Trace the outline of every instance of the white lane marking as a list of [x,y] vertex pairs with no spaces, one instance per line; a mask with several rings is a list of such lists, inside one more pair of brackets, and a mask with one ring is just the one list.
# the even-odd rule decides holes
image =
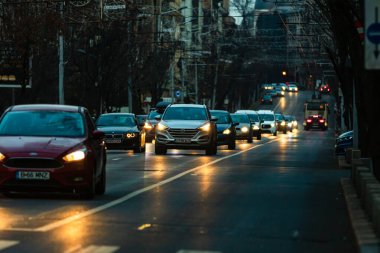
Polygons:
[[100,206],[66,218],[34,229],[26,228],[14,228],[0,229],[1,230],[35,232],[47,232],[75,221],[83,218],[100,212],[120,204],[141,194],[156,188],[157,187],[167,184],[184,176],[190,174],[190,175],[196,171],[208,166],[218,163],[222,161],[233,157],[257,148],[262,146],[279,140],[279,138],[276,138],[269,141],[238,152],[227,156],[222,157],[208,163],[201,165],[180,173],[176,175],[164,180],[147,187],[137,190],[122,197],[118,199],[112,201]]
[[98,245],[91,245],[85,248],[82,248],[79,246],[69,251],[66,251],[66,253],[112,253],[118,250],[121,247],[116,246]]
[[186,250],[182,249],[182,250],[177,251],[177,253],[223,253],[220,251],[209,251],[193,250]]
[[0,251],[13,246],[19,243],[19,241],[7,240],[0,240]]
[[122,159],[120,158],[114,158],[111,160],[116,161]]

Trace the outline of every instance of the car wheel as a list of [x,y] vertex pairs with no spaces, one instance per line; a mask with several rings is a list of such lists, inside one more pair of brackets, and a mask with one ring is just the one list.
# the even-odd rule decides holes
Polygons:
[[81,198],[86,199],[93,199],[95,196],[96,188],[96,184],[95,175],[93,174],[91,179],[90,181],[90,185],[84,192],[81,196]]
[[283,130],[283,134],[287,134],[287,130],[285,130],[287,129]]
[[234,138],[228,145],[228,149],[231,150],[235,150],[236,148],[236,143]]
[[155,146],[155,154],[158,155],[165,155],[167,152],[167,148],[156,145]]
[[139,147],[135,147],[133,150],[134,153],[142,153],[143,151],[143,149],[140,145]]
[[103,195],[105,193],[106,187],[106,164],[105,160],[102,167],[102,171],[101,173],[99,182],[96,184],[95,193],[101,195]]
[[257,136],[257,140],[261,140],[261,134],[260,132]]
[[273,136],[277,136],[277,129],[273,134]]
[[207,155],[216,155],[217,153],[217,144],[216,140],[211,144],[210,145],[210,146],[206,148],[205,153]]

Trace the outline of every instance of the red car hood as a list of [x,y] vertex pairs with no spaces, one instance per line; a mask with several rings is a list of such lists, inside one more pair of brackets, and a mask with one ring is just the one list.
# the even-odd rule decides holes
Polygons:
[[0,139],[0,152],[4,155],[9,157],[18,156],[23,156],[27,157],[31,156],[38,157],[49,157],[54,158],[62,154],[76,146],[81,144],[85,140],[82,138],[73,138],[51,137],[34,137],[24,136],[20,137],[10,136],[2,136]]

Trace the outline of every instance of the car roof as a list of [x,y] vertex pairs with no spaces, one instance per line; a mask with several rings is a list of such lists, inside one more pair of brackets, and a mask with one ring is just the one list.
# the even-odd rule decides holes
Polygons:
[[106,114],[102,114],[99,116],[110,115],[122,115],[135,116],[135,114],[131,113],[104,113]]
[[229,112],[225,110],[210,110],[211,113],[216,112],[229,114]]
[[193,107],[199,108],[203,108],[207,107],[205,105],[195,104],[172,104],[167,107],[190,107],[188,108]]
[[45,111],[58,111],[75,112],[79,112],[85,109],[84,107],[78,106],[67,105],[49,104],[24,104],[22,105],[17,105],[10,107],[8,111],[34,111],[38,110]]
[[259,113],[263,114],[266,113],[274,114],[274,111],[270,110],[258,110],[257,113],[261,114]]
[[253,110],[238,110],[234,113],[252,114],[257,114],[257,111]]

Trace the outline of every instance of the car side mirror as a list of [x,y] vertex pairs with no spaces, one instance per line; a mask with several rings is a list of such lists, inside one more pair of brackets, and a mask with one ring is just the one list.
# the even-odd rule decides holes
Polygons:
[[156,115],[154,118],[158,121],[160,121],[162,117],[162,115]]
[[217,117],[213,116],[211,116],[211,121],[215,122],[219,119]]
[[105,137],[105,133],[102,131],[96,130],[95,129],[92,133],[93,138],[97,140],[104,139]]
[[260,123],[264,123],[264,120],[260,120]]

